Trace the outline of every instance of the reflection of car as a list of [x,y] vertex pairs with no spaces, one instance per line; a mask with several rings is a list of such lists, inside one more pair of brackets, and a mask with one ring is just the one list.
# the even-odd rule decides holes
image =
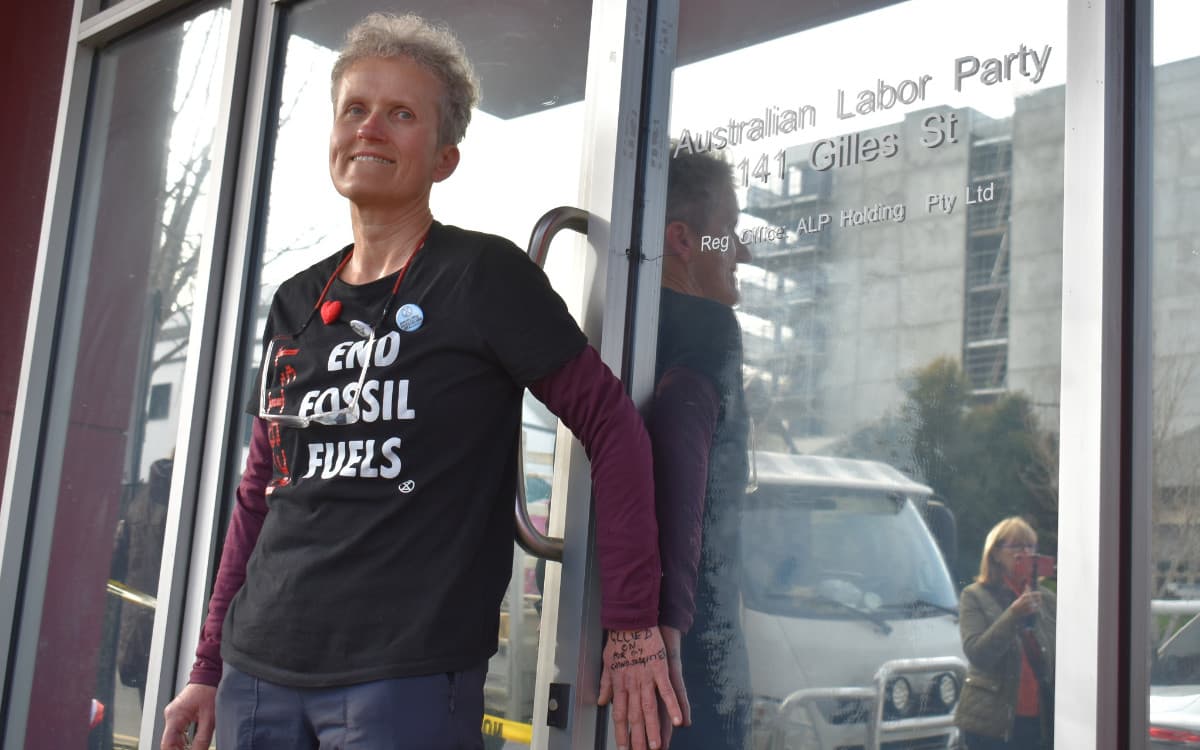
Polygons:
[[1200,748],[1200,614],[1193,617],[1169,638],[1156,652],[1152,666],[1149,704],[1150,746],[1153,750],[1188,748]]
[[933,502],[931,489],[876,461],[761,453],[754,456],[758,489],[747,495],[742,519],[743,621],[749,654],[754,704],[755,747],[776,750],[810,750],[848,747],[945,748],[957,739],[951,716],[965,670],[957,624],[957,596],[943,558],[924,517]]
[[1195,600],[1200,598],[1200,584],[1192,583],[1186,583],[1168,582],[1164,587],[1164,598],[1173,599]]

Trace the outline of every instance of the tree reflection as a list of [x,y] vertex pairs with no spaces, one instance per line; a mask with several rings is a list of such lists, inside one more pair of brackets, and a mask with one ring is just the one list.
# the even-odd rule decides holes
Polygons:
[[1057,435],[1041,427],[1034,404],[1026,394],[1009,391],[984,401],[972,395],[969,381],[956,360],[940,357],[912,374],[905,388],[905,398],[897,411],[856,432],[834,447],[835,454],[858,458],[870,458],[888,463],[932,487],[954,513],[959,529],[956,578],[961,584],[974,578],[985,535],[998,520],[1013,515],[1029,516],[1041,532],[1040,547],[1047,554],[1055,554],[1057,543]]

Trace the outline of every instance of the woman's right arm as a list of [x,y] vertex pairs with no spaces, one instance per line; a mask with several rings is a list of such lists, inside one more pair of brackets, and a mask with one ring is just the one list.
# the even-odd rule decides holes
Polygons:
[[960,631],[964,653],[972,665],[986,671],[993,671],[998,667],[1013,646],[1020,617],[1011,606],[992,622],[984,609],[981,592],[969,586],[963,592],[960,604]]
[[244,582],[247,562],[260,534],[267,511],[265,491],[273,476],[272,455],[266,421],[255,417],[245,471],[236,492],[236,502],[232,512],[205,622],[202,629],[189,682],[217,686],[221,676],[220,640],[223,623],[229,604]]
[[[186,747],[208,747],[215,728],[215,694],[222,672],[220,645],[222,625],[230,602],[244,582],[247,562],[260,534],[267,511],[265,491],[273,475],[272,454],[266,421],[255,418],[247,463],[236,493],[236,502],[231,517],[206,619],[203,626],[189,683],[164,710],[165,725],[160,745],[161,750],[182,750]],[[194,738],[189,742],[185,732],[194,723],[196,727]]]

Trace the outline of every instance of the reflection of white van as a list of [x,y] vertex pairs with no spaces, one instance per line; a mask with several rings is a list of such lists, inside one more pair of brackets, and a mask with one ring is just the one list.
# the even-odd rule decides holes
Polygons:
[[946,748],[957,738],[950,719],[965,669],[958,629],[956,592],[937,542],[924,519],[927,512],[949,514],[933,497],[931,489],[881,462],[758,452],[755,456],[757,489],[747,495],[742,522],[743,622],[750,660],[756,750],[874,750],[880,747],[908,750]]

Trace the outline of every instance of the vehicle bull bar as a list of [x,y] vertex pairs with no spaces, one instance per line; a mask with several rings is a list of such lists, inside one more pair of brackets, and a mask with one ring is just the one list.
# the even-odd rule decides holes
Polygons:
[[890,660],[882,664],[874,674],[874,687],[827,688],[806,688],[792,692],[780,704],[771,733],[770,748],[781,750],[784,746],[784,734],[791,714],[807,708],[818,700],[860,700],[872,704],[866,724],[866,739],[863,750],[879,750],[887,735],[902,733],[908,734],[926,730],[949,729],[953,727],[953,713],[892,719],[883,718],[888,686],[894,677],[916,674],[952,673],[958,682],[960,695],[965,681],[966,663],[957,657],[935,657]]

